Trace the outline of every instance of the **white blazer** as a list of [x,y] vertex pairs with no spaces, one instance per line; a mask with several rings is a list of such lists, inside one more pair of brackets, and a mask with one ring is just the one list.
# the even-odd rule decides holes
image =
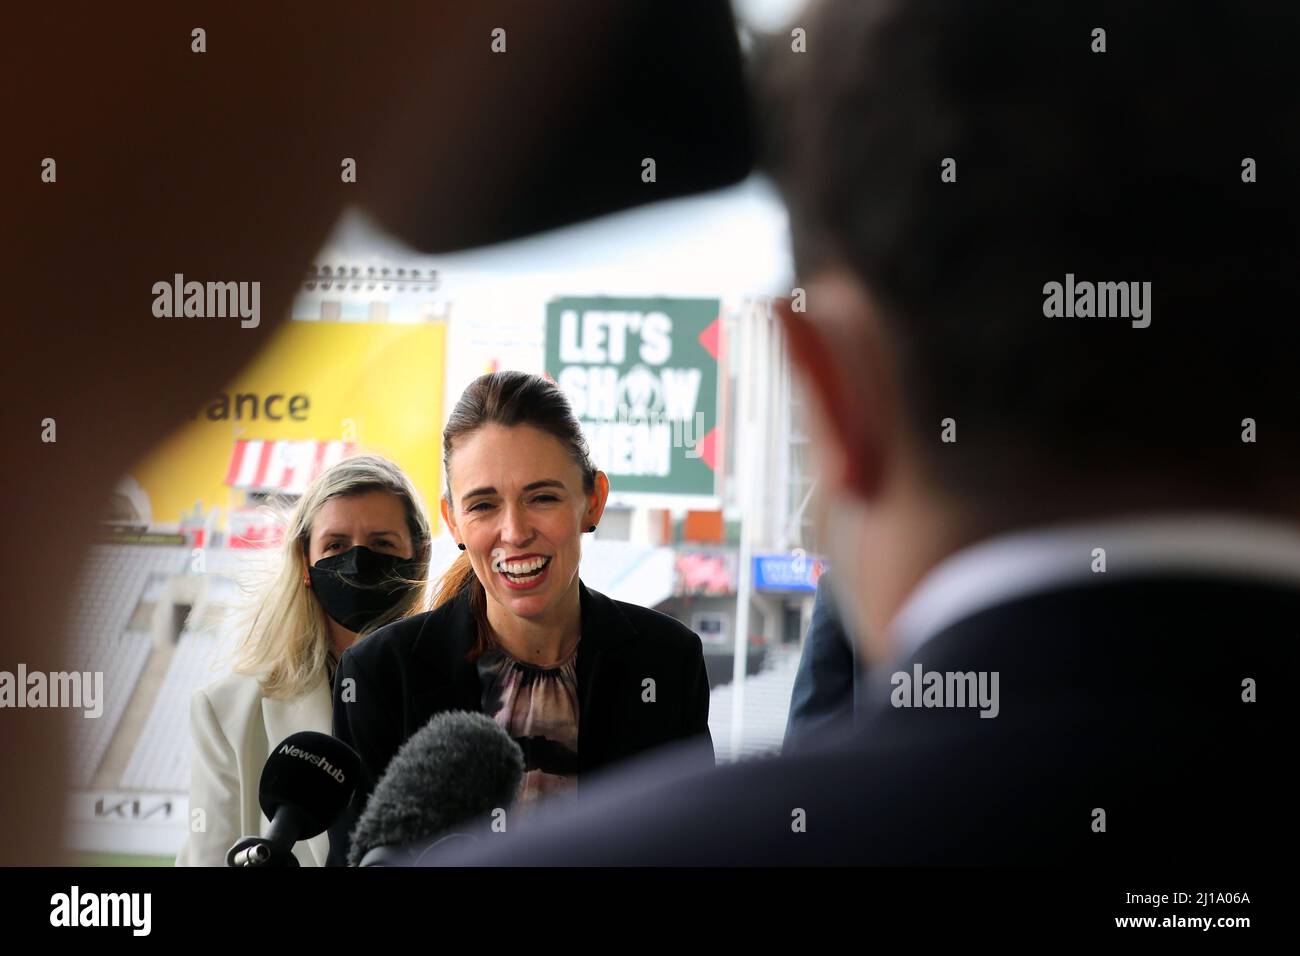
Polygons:
[[[325,675],[307,694],[293,700],[265,699],[256,676],[231,674],[194,693],[191,703],[190,724],[193,749],[189,803],[190,814],[187,838],[176,859],[176,866],[224,866],[227,850],[244,835],[265,835],[271,824],[259,807],[258,790],[261,773],[272,748],[292,733],[308,730],[331,734],[332,698]],[[295,844],[293,851],[302,866],[325,866],[329,850],[329,831]],[[196,833],[195,810],[203,809],[205,829]]]

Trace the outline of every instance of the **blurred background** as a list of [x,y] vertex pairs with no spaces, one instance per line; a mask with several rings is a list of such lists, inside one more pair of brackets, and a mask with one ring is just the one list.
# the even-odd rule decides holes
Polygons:
[[[302,279],[288,320],[226,387],[190,410],[188,421],[121,476],[73,592],[69,657],[80,669],[105,672],[103,717],[71,720],[68,839],[76,860],[91,864],[170,865],[185,836],[190,754],[188,711],[192,693],[226,673],[242,607],[277,552],[283,515],[319,470],[353,453],[376,452],[394,460],[413,478],[435,522],[432,576],[448,567],[457,551],[436,513],[442,489],[441,434],[447,413],[467,383],[486,371],[516,369],[549,375],[564,389],[584,426],[596,465],[611,477],[609,506],[596,534],[585,539],[581,577],[597,591],[669,613],[701,636],[712,690],[710,725],[719,761],[741,760],[781,748],[800,648],[824,562],[815,535],[803,408],[769,304],[772,295],[788,295],[793,280],[784,210],[766,180],[753,176],[727,189],[643,206],[525,238],[448,254],[423,254],[407,247],[358,208],[347,209]],[[783,0],[736,3],[742,47],[789,16],[796,5]],[[203,354],[175,355],[177,363],[202,363]]]

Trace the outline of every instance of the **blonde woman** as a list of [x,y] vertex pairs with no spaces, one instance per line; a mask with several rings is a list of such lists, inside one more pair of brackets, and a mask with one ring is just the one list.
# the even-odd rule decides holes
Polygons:
[[[259,808],[259,776],[272,748],[291,733],[308,730],[330,733],[332,683],[339,658],[361,635],[417,611],[429,560],[430,526],[413,484],[395,464],[377,456],[351,457],[323,472],[308,488],[295,507],[286,530],[282,563],[255,605],[231,674],[194,694],[191,706],[191,732],[194,749],[190,791],[191,831],[176,860],[177,865],[224,866],[227,851],[241,836],[264,834],[270,823]],[[324,834],[295,844],[293,852],[303,866],[325,865],[329,838]]]

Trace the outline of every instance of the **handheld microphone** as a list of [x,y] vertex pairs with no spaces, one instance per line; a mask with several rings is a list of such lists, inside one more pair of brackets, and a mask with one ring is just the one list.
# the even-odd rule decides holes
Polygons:
[[344,810],[354,791],[360,774],[360,758],[351,747],[330,735],[312,731],[302,731],[289,736],[273,750],[264,767],[259,781],[259,801],[262,811],[271,822],[267,836],[245,836],[227,852],[227,866],[294,867],[300,865],[292,850],[294,843],[323,833]]
[[446,712],[435,716],[408,739],[394,755],[357,822],[350,840],[348,862],[352,866],[414,866],[433,845],[473,840],[472,828],[495,809],[508,807],[516,797],[523,777],[524,761],[521,749],[493,719],[481,713]]

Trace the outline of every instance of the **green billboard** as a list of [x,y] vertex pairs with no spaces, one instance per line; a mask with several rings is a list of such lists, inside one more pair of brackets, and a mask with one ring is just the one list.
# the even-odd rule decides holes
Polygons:
[[721,446],[718,416],[718,358],[722,332],[718,299],[561,297],[547,303],[545,372],[563,389],[584,429],[596,467],[610,475],[611,496],[658,506],[717,507]]

